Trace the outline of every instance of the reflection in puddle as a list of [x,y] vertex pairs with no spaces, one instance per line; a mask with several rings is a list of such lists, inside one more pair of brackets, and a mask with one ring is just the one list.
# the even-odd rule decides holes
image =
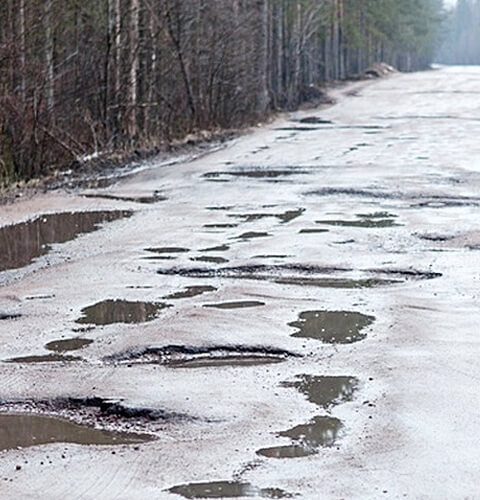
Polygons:
[[143,434],[125,433],[101,430],[78,425],[63,419],[36,415],[26,415],[16,414],[10,415],[2,414],[0,418],[0,451],[35,446],[52,443],[72,443],[84,445],[115,445],[136,444],[151,441],[154,437]]
[[235,302],[228,302],[213,304],[207,304],[203,305],[203,307],[223,309],[230,309],[249,308],[254,307],[265,306],[265,302],[253,301],[237,301]]
[[217,288],[210,286],[190,286],[186,287],[184,291],[174,293],[163,298],[165,299],[172,300],[178,299],[189,298],[204,294],[204,293],[213,292],[217,290]]
[[190,260],[200,262],[213,263],[220,264],[229,262],[228,259],[222,258],[224,257],[212,256],[205,256],[201,257],[193,258]]
[[93,340],[89,339],[77,338],[72,339],[58,340],[47,343],[45,346],[46,350],[53,351],[59,353],[77,350],[79,350],[93,343]]
[[50,245],[56,243],[63,243],[75,239],[78,235],[95,231],[104,223],[131,216],[132,211],[98,211],[94,212],[68,212],[44,215],[26,222],[0,227],[0,253],[2,257],[0,263],[0,271],[18,268],[28,265],[36,258],[45,254],[50,250]]
[[294,458],[308,456],[318,453],[318,448],[323,447],[330,447],[335,444],[343,427],[341,421],[335,418],[327,416],[318,416],[307,424],[297,426],[291,429],[279,433],[278,437],[289,437],[295,444],[287,446],[272,447],[258,450],[257,454],[271,458]]
[[152,321],[156,319],[159,311],[169,306],[163,303],[133,302],[122,300],[106,300],[82,309],[83,316],[75,321],[82,324],[88,324],[105,325],[117,323],[140,323]]
[[339,344],[347,344],[363,340],[367,336],[362,331],[373,323],[376,318],[356,312],[334,311],[308,311],[300,313],[298,321],[289,323],[288,325],[299,329],[291,337],[310,338],[320,340],[326,343]]
[[82,358],[73,356],[67,356],[59,354],[50,354],[46,355],[37,355],[21,357],[13,358],[6,361],[16,363],[23,363],[27,364],[36,363],[46,363],[65,362],[69,362],[82,361]]
[[175,368],[202,368],[213,367],[217,368],[224,367],[241,367],[256,366],[280,363],[286,361],[285,357],[263,355],[250,355],[246,354],[244,355],[216,356],[198,357],[187,360],[172,361],[169,365]]
[[283,382],[281,387],[294,388],[306,396],[309,401],[326,409],[333,405],[353,400],[353,395],[359,386],[359,381],[356,377],[334,376],[322,376],[302,375],[297,377],[298,380],[294,382]]
[[249,483],[245,483],[234,481],[219,481],[217,482],[192,483],[176,486],[169,489],[169,492],[182,496],[189,499],[210,498],[227,498],[250,497],[268,498],[272,499],[291,498],[294,496],[278,488],[259,488]]

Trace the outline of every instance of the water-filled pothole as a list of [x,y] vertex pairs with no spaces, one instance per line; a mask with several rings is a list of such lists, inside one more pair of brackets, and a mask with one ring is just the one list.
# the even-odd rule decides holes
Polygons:
[[305,208],[299,208],[301,209],[289,210],[282,213],[262,213],[240,214],[233,214],[229,215],[229,217],[241,219],[245,222],[252,222],[266,218],[275,218],[279,219],[283,223],[288,223],[294,220],[299,217],[305,212]]
[[263,179],[269,179],[283,177],[308,173],[308,171],[298,168],[270,169],[258,167],[259,168],[252,168],[220,172],[210,172],[203,175],[203,177],[209,179],[209,180],[233,177],[239,177]]
[[355,392],[359,387],[360,384],[358,379],[354,377],[338,376],[322,376],[302,375],[297,377],[297,380],[293,382],[283,382],[281,387],[291,388],[295,388],[304,395],[311,402],[323,408],[327,409],[332,406],[345,402],[351,401]]
[[163,303],[137,302],[122,300],[106,300],[82,309],[82,317],[76,320],[77,323],[84,324],[107,325],[117,323],[142,323],[155,320],[158,316],[159,311],[170,306]]
[[2,258],[0,262],[0,271],[23,267],[29,264],[36,258],[48,253],[51,244],[62,243],[72,240],[81,234],[92,232],[100,228],[101,224],[132,216],[132,211],[96,211],[94,212],[67,212],[44,215],[25,222],[6,226],[0,228],[0,254]]
[[316,416],[312,421],[307,424],[297,426],[289,430],[278,433],[278,437],[289,437],[295,444],[283,446],[265,448],[257,451],[259,455],[271,458],[294,458],[308,456],[318,453],[318,449],[322,447],[330,447],[335,444],[343,427],[341,421],[335,418],[327,416]]
[[384,286],[401,283],[401,280],[390,280],[377,278],[357,279],[327,278],[312,278],[288,277],[274,280],[276,284],[301,286],[324,288],[353,289],[374,288]]
[[176,292],[164,297],[164,299],[169,300],[174,300],[178,299],[189,298],[201,295],[205,293],[213,292],[217,290],[217,288],[210,286],[187,286],[184,291]]
[[329,232],[329,230],[328,229],[310,228],[304,228],[299,231],[300,234],[319,234]]
[[256,307],[265,306],[265,302],[255,301],[235,301],[231,302],[227,302],[212,304],[206,304],[202,306],[208,308],[227,309],[232,309],[249,308]]
[[138,196],[117,195],[113,194],[101,193],[91,193],[83,195],[88,198],[100,198],[104,199],[120,201],[137,203],[144,204],[152,204],[163,201],[168,199],[156,192],[150,195]]
[[217,256],[203,256],[201,257],[191,258],[192,261],[219,264],[225,263],[229,262],[229,260],[225,258]]
[[157,254],[165,254],[186,253],[190,251],[189,249],[181,247],[160,247],[158,248],[146,248],[145,251]]
[[237,239],[248,240],[255,238],[261,238],[270,236],[270,234],[266,232],[256,232],[252,231],[250,232],[246,232],[238,236]]
[[246,354],[242,355],[212,356],[196,357],[191,359],[172,361],[168,365],[174,368],[210,368],[233,367],[243,367],[256,366],[281,363],[285,361],[287,358],[273,355],[265,355]]
[[48,343],[44,346],[47,350],[52,351],[59,353],[83,349],[85,347],[93,343],[93,340],[89,339],[79,338],[75,338],[69,339],[56,340]]
[[17,319],[21,317],[22,315],[19,313],[8,313],[0,312],[0,320],[8,320]]
[[171,493],[176,494],[188,499],[225,498],[253,497],[274,499],[287,498],[292,498],[293,495],[281,489],[275,488],[259,488],[249,483],[245,483],[236,481],[218,481],[216,482],[192,483],[172,487],[168,491]]
[[202,252],[220,252],[227,251],[231,248],[228,245],[224,244],[225,245],[214,246],[216,247],[211,247],[199,250]]
[[20,357],[12,358],[6,361],[13,363],[33,364],[34,363],[50,363],[69,362],[82,361],[82,358],[74,356],[63,355],[55,353],[56,354],[39,355],[35,355]]
[[305,311],[300,314],[297,321],[289,323],[289,325],[298,329],[296,333],[292,334],[292,337],[309,338],[320,340],[325,343],[338,344],[348,344],[363,340],[366,336],[364,329],[371,325],[375,319],[373,316],[368,316],[357,312],[335,311]]
[[155,439],[151,435],[109,431],[82,426],[60,418],[23,414],[1,414],[0,419],[0,451],[43,445],[53,443],[73,443],[83,445],[126,445],[143,443]]
[[324,220],[316,221],[316,223],[321,224],[335,226],[353,227],[370,228],[388,228],[401,226],[401,224],[396,223],[395,220],[397,216],[386,212],[377,212],[370,214],[356,214],[357,219],[351,220]]

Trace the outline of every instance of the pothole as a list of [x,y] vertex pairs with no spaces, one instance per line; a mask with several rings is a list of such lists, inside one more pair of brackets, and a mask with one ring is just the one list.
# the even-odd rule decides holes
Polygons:
[[108,325],[118,323],[124,323],[128,324],[149,322],[154,320],[158,317],[158,313],[163,309],[171,306],[163,303],[139,302],[135,302],[123,300],[106,300],[82,309],[82,317],[76,320],[77,323],[82,324]]
[[57,352],[55,353],[60,353],[78,350],[82,349],[94,342],[90,339],[80,338],[74,338],[72,339],[66,339],[56,340],[48,343],[44,346],[47,350]]
[[334,446],[344,426],[339,419],[327,416],[316,416],[309,424],[299,425],[288,430],[278,433],[278,437],[285,437],[289,438],[293,441],[292,445],[281,446],[265,448],[258,450],[256,454],[270,458],[297,458],[312,455],[318,453],[319,448]]
[[0,254],[2,258],[0,262],[0,271],[24,267],[29,264],[36,258],[46,254],[51,250],[50,244],[63,243],[74,239],[79,235],[100,229],[101,224],[132,216],[133,212],[129,211],[95,211],[93,212],[67,212],[43,215],[29,221],[0,227]]
[[137,203],[144,204],[151,204],[159,202],[166,201],[167,199],[166,197],[161,195],[158,193],[153,193],[152,195],[138,196],[128,196],[118,195],[103,193],[90,193],[83,195],[87,198],[98,198],[112,200]]
[[271,169],[259,167],[255,168],[248,168],[229,171],[209,172],[203,175],[204,178],[211,180],[216,180],[240,177],[262,179],[272,179],[296,175],[303,175],[308,173],[308,171],[297,167],[277,169]]
[[293,498],[293,495],[279,488],[260,488],[248,483],[236,481],[217,481],[215,482],[191,483],[175,486],[169,489],[169,492],[183,497],[188,499],[209,498],[230,498],[251,497],[277,499],[284,498]]
[[76,424],[65,419],[48,416],[21,414],[0,414],[0,451],[44,445],[54,443],[73,443],[81,445],[93,445],[104,446],[137,444],[149,441],[155,438],[150,435],[102,430]]
[[395,222],[396,215],[390,214],[386,212],[378,212],[370,214],[356,214],[357,219],[353,220],[320,220],[315,222],[319,224],[335,226],[353,227],[372,228],[386,228],[397,227],[402,226]]
[[186,253],[190,251],[190,250],[186,248],[180,247],[160,247],[156,248],[146,248],[145,251],[157,254],[167,254]]
[[304,228],[299,231],[300,234],[317,234],[326,233],[330,231],[328,229],[310,228]]
[[271,213],[262,213],[240,214],[230,214],[229,217],[241,219],[246,223],[255,221],[260,220],[264,218],[275,218],[279,219],[281,223],[288,223],[294,220],[299,217],[305,212],[304,208],[293,210],[288,210],[284,212],[279,214]]
[[206,285],[208,286],[190,286],[186,287],[183,291],[173,293],[164,297],[162,297],[166,300],[174,300],[186,298],[190,298],[204,294],[212,292],[217,291],[216,287]]
[[293,357],[299,357],[298,354],[276,348],[247,346],[242,345],[206,346],[171,346],[158,347],[152,346],[135,349],[108,356],[102,360],[108,363],[125,364],[161,364],[173,367],[182,368],[190,367],[195,368],[230,366],[249,366],[279,363]]
[[231,302],[225,302],[213,304],[205,304],[202,306],[206,308],[227,309],[237,309],[257,307],[263,306],[267,305],[263,302],[257,301],[233,301]]
[[224,244],[225,245],[220,245],[218,246],[201,249],[200,252],[220,252],[227,251],[231,248],[228,245]]
[[283,382],[281,385],[286,388],[294,388],[300,392],[311,402],[325,409],[341,403],[351,401],[360,384],[358,379],[354,377],[338,376],[323,376],[301,375],[293,382]]
[[270,234],[266,232],[256,232],[252,231],[250,232],[246,232],[238,236],[237,239],[248,240],[256,238],[261,238],[270,236]]
[[364,330],[374,322],[375,318],[357,312],[335,311],[308,311],[300,313],[298,321],[290,322],[288,325],[298,329],[296,333],[292,334],[292,337],[309,338],[332,344],[350,344],[362,340],[367,337]]
[[201,256],[203,257],[198,257],[190,259],[193,261],[211,263],[217,264],[221,264],[229,262],[229,260],[225,258],[217,256]]
[[82,361],[82,358],[75,356],[64,355],[56,353],[54,354],[39,355],[35,355],[20,357],[12,358],[7,360],[7,362],[14,363],[26,364],[45,363],[68,363],[73,362]]
[[3,321],[17,319],[21,317],[22,315],[19,313],[10,313],[0,312],[0,321],[5,320]]

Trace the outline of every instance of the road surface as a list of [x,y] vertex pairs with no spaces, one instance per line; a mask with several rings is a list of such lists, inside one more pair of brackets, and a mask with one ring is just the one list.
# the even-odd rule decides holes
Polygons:
[[[475,498],[480,496],[480,362],[480,68],[470,67],[398,75],[335,90],[339,102],[330,108],[295,112],[259,128],[198,159],[167,165],[154,165],[106,187],[50,191],[0,208],[2,263],[0,275],[0,393],[2,411],[18,416],[18,426],[0,419],[0,494],[2,498],[105,499],[228,497],[301,498]],[[92,426],[109,431],[129,431],[129,435],[89,435]],[[46,417],[56,416],[90,427],[69,429],[66,422]],[[45,420],[28,420],[34,413]]]

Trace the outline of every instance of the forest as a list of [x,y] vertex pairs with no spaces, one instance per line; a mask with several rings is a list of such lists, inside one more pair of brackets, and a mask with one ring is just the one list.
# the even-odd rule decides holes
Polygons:
[[443,45],[438,57],[439,62],[450,64],[480,64],[480,0],[459,0],[455,7],[449,14],[446,20],[445,31],[447,35],[445,38]]
[[[373,63],[383,61],[405,72],[427,68],[433,59],[443,15],[442,0],[61,0],[3,0],[0,4],[0,185],[39,176],[55,168],[74,168],[88,155],[109,155],[120,152],[153,150],[168,142],[202,130],[226,129],[250,124],[277,110],[292,109],[320,94],[325,82],[356,77]],[[469,20],[478,23],[479,2],[473,3],[464,0],[458,8],[466,4],[478,13]]]

